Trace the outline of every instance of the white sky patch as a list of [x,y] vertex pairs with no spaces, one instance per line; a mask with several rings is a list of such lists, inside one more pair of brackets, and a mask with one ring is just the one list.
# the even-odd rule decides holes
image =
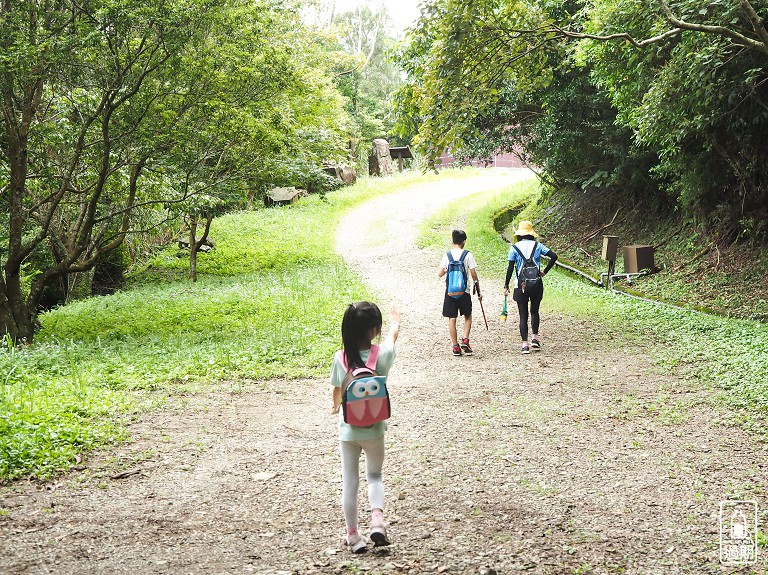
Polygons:
[[387,9],[394,23],[395,30],[399,35],[405,28],[413,25],[419,16],[420,9],[418,0],[379,0],[377,3],[370,0],[336,0],[336,13],[351,11],[357,8],[358,5],[368,5],[371,9],[375,10],[380,6],[382,1],[387,7]]

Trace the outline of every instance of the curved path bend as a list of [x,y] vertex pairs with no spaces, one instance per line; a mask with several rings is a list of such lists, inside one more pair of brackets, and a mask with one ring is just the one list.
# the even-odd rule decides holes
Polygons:
[[[394,546],[363,556],[352,556],[341,544],[340,477],[334,416],[329,416],[328,381],[269,382],[176,398],[165,412],[142,414],[130,428],[135,440],[55,483],[43,486],[18,484],[0,495],[0,572],[11,574],[313,574],[473,574],[484,573],[688,575],[720,574],[718,506],[726,498],[756,499],[765,510],[766,450],[734,425],[734,415],[711,404],[707,391],[654,363],[655,345],[639,336],[598,330],[589,321],[543,310],[544,350],[528,356],[519,355],[515,321],[498,322],[502,278],[487,277],[478,263],[490,329],[485,332],[478,313],[473,331],[474,357],[451,357],[446,322],[441,316],[443,284],[435,275],[441,253],[415,247],[418,223],[443,205],[466,194],[482,194],[529,175],[525,171],[489,171],[475,177],[415,185],[362,206],[347,216],[338,231],[338,250],[376,292],[384,312],[392,302],[403,312],[397,362],[391,373],[393,411],[385,467],[388,514]],[[116,462],[129,473],[114,474]]]

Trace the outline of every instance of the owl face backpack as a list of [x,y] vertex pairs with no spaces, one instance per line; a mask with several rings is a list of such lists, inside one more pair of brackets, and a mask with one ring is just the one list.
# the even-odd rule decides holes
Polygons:
[[342,351],[338,352],[340,361],[347,373],[342,383],[342,402],[343,418],[345,423],[357,427],[369,427],[390,417],[390,402],[387,387],[387,377],[378,375],[375,369],[378,357],[379,346],[371,345],[370,354],[365,366],[350,370],[346,364],[346,360]]

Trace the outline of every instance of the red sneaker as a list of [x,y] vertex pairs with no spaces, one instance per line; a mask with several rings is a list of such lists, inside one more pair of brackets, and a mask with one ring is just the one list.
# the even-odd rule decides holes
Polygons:
[[470,345],[469,343],[469,339],[464,337],[461,341],[460,347],[464,353],[469,355],[473,354],[473,350]]

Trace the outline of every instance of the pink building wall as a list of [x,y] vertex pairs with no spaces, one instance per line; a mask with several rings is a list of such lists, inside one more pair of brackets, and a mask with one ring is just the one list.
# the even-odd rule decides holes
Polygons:
[[[512,154],[502,154],[494,157],[491,162],[488,163],[476,161],[471,162],[471,165],[477,167],[488,167],[511,168],[519,168],[523,167],[522,163],[516,155]],[[449,152],[444,152],[441,157],[442,163],[435,165],[439,169],[449,167],[455,163],[454,157]]]

